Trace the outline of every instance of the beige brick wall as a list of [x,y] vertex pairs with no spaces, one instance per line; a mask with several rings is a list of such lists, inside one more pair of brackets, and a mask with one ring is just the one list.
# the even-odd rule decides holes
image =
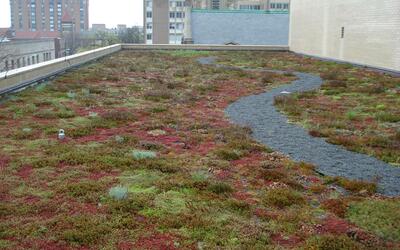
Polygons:
[[[336,59],[377,67],[400,71],[400,0],[291,0],[291,12],[289,46],[292,51],[311,55]],[[341,38],[341,30],[344,26],[344,38]]]

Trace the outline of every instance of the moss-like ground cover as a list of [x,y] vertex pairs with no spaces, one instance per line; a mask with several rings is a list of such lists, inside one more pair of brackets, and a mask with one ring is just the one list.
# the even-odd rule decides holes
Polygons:
[[289,116],[292,121],[297,122],[309,130],[310,135],[327,138],[328,142],[344,146],[350,150],[370,155],[389,163],[396,167],[400,167],[400,77],[395,77],[352,66],[347,64],[340,64],[329,62],[323,62],[290,54],[266,57],[260,56],[258,60],[249,60],[254,56],[250,53],[239,53],[235,58],[223,58],[223,62],[237,66],[263,67],[292,70],[318,74],[325,80],[322,88],[311,92],[295,94],[277,100],[276,105]]
[[[20,92],[0,104],[0,248],[13,249],[69,249],[73,248],[114,249],[277,249],[285,248],[314,249],[371,249],[400,247],[398,215],[399,200],[373,195],[373,184],[319,176],[310,164],[298,163],[253,141],[250,129],[233,126],[224,115],[224,108],[239,97],[262,92],[295,79],[291,74],[279,75],[223,69],[196,64],[196,58],[209,55],[216,56],[224,63],[323,73],[336,69],[345,72],[347,78],[374,77],[391,87],[395,79],[346,66],[306,59],[285,53],[157,52],[138,52],[124,51],[58,77],[47,83]],[[59,128],[65,130],[66,138],[61,142],[57,138]],[[390,136],[396,126],[386,126],[383,132]],[[351,192],[345,195],[336,185],[344,186]],[[398,104],[379,100],[388,108]],[[308,111],[322,107],[310,105]],[[352,120],[358,130],[358,118]],[[299,97],[299,113],[303,103]]]

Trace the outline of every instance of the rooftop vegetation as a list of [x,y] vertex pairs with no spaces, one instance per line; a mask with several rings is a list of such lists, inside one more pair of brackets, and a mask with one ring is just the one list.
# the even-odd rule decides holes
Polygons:
[[325,82],[321,89],[314,91],[286,96],[277,100],[276,105],[295,122],[308,129],[311,136],[327,138],[328,142],[335,144],[342,145],[350,150],[370,155],[398,167],[400,167],[400,78],[352,66],[348,64],[341,64],[319,61],[310,58],[300,57],[289,53],[271,57],[260,56],[259,60],[249,60],[254,56],[250,53],[243,52],[232,58],[221,59],[225,64],[292,70],[319,74]]
[[[288,248],[309,249],[375,249],[400,247],[399,206],[400,200],[373,194],[377,188],[371,183],[322,176],[315,172],[315,166],[297,162],[254,141],[250,129],[232,125],[223,114],[227,105],[243,96],[260,93],[295,79],[293,74],[278,74],[218,68],[198,64],[195,59],[202,56],[216,56],[225,64],[312,72],[324,76],[328,81],[322,90],[290,97],[285,105],[279,105],[290,117],[335,142],[359,151],[369,153],[389,162],[399,163],[398,100],[398,79],[345,65],[339,65],[296,56],[289,53],[172,51],[168,52],[122,51],[9,97],[0,103],[0,233],[0,249],[68,249],[72,248],[117,249],[274,249]],[[355,140],[351,145],[337,139],[349,136]],[[59,129],[65,129],[65,139],[58,140]],[[377,147],[362,140],[381,141]]]

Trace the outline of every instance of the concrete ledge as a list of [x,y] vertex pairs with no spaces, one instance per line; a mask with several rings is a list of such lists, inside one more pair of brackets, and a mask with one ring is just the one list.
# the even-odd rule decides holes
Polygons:
[[9,71],[0,73],[0,95],[6,93],[10,92],[26,87],[33,83],[65,71],[66,70],[83,64],[97,59],[121,50],[121,45],[118,44],[110,46],[85,52],[74,55],[53,60]]
[[122,49],[133,50],[195,50],[202,51],[200,50],[207,51],[289,51],[289,46],[281,46],[259,45],[205,45],[191,44],[177,45],[165,44],[155,45],[133,44],[122,44]]

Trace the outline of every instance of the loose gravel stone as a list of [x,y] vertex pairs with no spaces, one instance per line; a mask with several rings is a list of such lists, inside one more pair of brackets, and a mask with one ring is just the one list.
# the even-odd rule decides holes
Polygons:
[[[305,92],[319,88],[323,82],[320,77],[310,74],[295,72],[298,79],[289,84],[281,86],[265,93],[244,97],[233,103],[226,110],[226,115],[235,123],[244,126],[250,127],[253,131],[253,137],[258,141],[276,150],[289,155],[293,160],[308,162],[316,165],[320,173],[331,176],[340,176],[352,179],[373,181],[378,180],[378,192],[390,196],[396,196],[400,195],[400,168],[397,168],[375,158],[367,155],[349,151],[341,146],[330,144],[324,139],[310,136],[307,131],[297,125],[288,123],[287,117],[276,109],[274,105],[274,98],[286,92]],[[205,58],[201,58],[197,61],[202,64],[214,65],[220,67],[231,69],[236,67],[215,64],[215,57],[209,57]],[[263,70],[273,72],[282,73],[281,71]]]

